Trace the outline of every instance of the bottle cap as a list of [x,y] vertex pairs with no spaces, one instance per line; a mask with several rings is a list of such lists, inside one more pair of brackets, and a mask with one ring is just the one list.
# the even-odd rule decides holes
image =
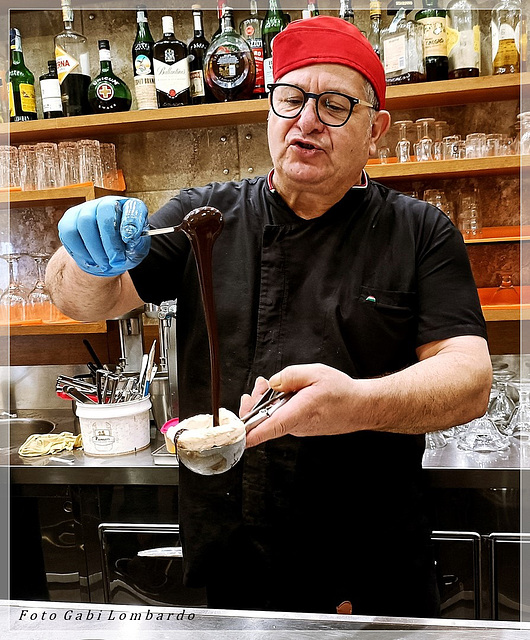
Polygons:
[[110,49],[110,47],[109,40],[98,40],[98,48],[101,49]]
[[174,28],[173,17],[171,16],[163,16],[162,19],[162,29],[163,33],[174,33]]

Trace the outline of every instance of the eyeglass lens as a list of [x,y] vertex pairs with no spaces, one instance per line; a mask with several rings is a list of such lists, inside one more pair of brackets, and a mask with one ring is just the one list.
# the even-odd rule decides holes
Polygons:
[[[325,124],[331,126],[340,126],[344,124],[350,116],[353,109],[354,103],[351,99],[345,95],[330,92],[319,94],[317,102],[317,114],[320,120]],[[301,113],[308,98],[300,88],[288,85],[279,85],[274,87],[272,95],[272,103],[273,109],[278,116],[288,118],[295,118]]]

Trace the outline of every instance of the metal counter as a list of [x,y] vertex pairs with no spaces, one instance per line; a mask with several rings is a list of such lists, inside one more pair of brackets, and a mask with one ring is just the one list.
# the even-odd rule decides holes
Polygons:
[[39,640],[58,640],[63,638],[111,638],[115,640],[138,637],[147,638],[212,638],[221,631],[223,639],[235,639],[239,640],[269,638],[277,640],[312,638],[364,638],[372,640],[404,640],[411,637],[423,640],[460,640],[464,639],[475,640],[478,636],[483,640],[526,640],[530,633],[530,623],[399,618],[222,610],[171,607],[116,605],[117,606],[42,602],[15,601],[0,603],[0,630],[7,628],[9,640],[26,640],[28,634],[37,633]]
[[[151,454],[164,443],[158,432],[148,449],[130,454],[107,457],[94,457],[86,455],[80,450],[35,458],[21,458],[15,450],[0,449],[0,466],[10,466],[10,480],[16,484],[76,484],[81,485],[96,484],[119,485],[133,484],[178,485],[178,467],[174,464],[155,464],[155,457]],[[521,472],[530,471],[530,443],[522,443],[512,438],[510,447],[506,452],[483,454],[466,452],[458,449],[454,440],[449,440],[446,446],[440,449],[426,450],[422,466],[428,470],[431,486],[447,488],[461,487],[476,488],[501,487],[519,488]],[[55,431],[73,431],[73,414],[69,411],[48,413],[40,411],[38,417],[47,418],[57,424]],[[163,462],[176,462],[167,457]]]

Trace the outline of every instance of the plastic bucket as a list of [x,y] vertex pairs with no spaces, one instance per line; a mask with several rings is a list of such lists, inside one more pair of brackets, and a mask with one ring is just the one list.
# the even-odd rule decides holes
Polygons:
[[150,417],[149,413],[151,406],[150,396],[129,402],[106,404],[100,404],[76,403],[76,413],[79,418],[80,428],[85,454],[93,456],[110,456],[126,454],[147,448],[150,443]]

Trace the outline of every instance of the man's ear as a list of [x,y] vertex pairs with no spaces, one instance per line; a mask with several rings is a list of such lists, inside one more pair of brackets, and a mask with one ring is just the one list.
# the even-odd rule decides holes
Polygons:
[[389,130],[391,123],[391,116],[389,112],[385,110],[377,111],[372,123],[370,142],[370,155],[375,156],[377,152],[377,143],[385,134]]

